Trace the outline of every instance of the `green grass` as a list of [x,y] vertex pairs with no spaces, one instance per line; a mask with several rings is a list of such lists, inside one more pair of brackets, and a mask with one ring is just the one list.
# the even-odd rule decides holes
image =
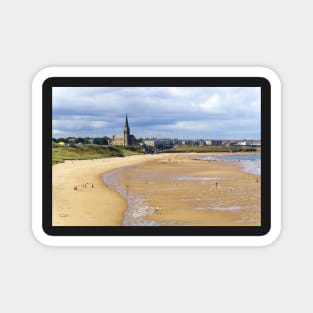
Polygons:
[[[139,147],[130,146],[132,147],[112,146],[84,145],[78,146],[61,146],[53,142],[52,147],[52,164],[62,163],[66,160],[82,160],[104,158],[117,157],[121,157],[139,154],[142,154]],[[161,152],[181,153],[188,152],[196,152],[200,153],[211,152],[247,152],[256,151],[255,147],[237,146],[197,146],[182,145]]]
[[52,144],[52,164],[62,163],[66,160],[80,160],[93,159],[115,157],[121,157],[138,154],[143,153],[133,147],[124,147],[102,146],[92,145],[70,146],[61,146],[57,144]]
[[196,152],[200,153],[211,152],[252,152],[256,151],[256,147],[240,146],[198,146],[182,145],[166,150],[166,152],[176,153],[175,152],[179,153],[180,152]]

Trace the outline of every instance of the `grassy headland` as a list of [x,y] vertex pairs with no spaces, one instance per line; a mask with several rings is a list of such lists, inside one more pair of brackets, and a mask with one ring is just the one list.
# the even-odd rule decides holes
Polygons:
[[[139,154],[143,154],[141,148],[132,146],[127,147],[121,146],[111,146],[89,145],[78,145],[64,146],[54,143],[52,145],[52,164],[62,163],[65,160],[81,160],[94,159],[114,157],[122,157],[126,156]],[[168,149],[164,150],[160,150],[160,152],[165,153],[187,153],[192,152],[197,153],[220,152],[255,152],[258,150],[254,147],[244,146],[201,146],[181,145]]]
[[256,152],[257,148],[249,146],[198,146],[184,145],[180,145],[164,151],[162,152],[177,153],[183,153],[192,152],[199,153],[218,152]]
[[66,160],[81,160],[94,159],[114,157],[122,157],[130,155],[139,154],[143,154],[140,150],[133,147],[125,147],[109,146],[87,145],[83,145],[63,146],[56,144],[52,144],[52,164],[62,163]]

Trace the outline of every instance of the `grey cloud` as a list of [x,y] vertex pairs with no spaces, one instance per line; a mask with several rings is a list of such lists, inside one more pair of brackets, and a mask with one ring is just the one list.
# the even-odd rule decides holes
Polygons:
[[187,138],[196,137],[209,138],[234,137],[230,134],[235,134],[241,138],[246,137],[258,139],[260,135],[260,89],[256,88],[180,87],[120,87],[100,87],[86,88],[58,87],[53,89],[53,120],[54,136],[61,132],[69,136],[79,136],[83,135],[94,136],[106,135],[110,136],[114,133],[122,131],[125,114],[128,113],[131,130],[137,137],[148,136],[181,137]]

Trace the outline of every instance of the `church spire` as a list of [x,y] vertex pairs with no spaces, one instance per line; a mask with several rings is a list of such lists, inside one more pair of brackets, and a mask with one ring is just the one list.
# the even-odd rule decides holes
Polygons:
[[129,139],[130,141],[130,131],[128,123],[128,118],[126,113],[125,121],[124,132],[124,146],[128,146],[130,144]]
[[125,124],[124,128],[128,128],[129,130],[128,118],[126,113]]

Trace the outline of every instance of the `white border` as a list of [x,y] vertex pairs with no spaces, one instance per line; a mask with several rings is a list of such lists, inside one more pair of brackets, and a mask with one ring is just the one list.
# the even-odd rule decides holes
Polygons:
[[[281,83],[276,73],[269,69],[262,67],[50,67],[42,70],[35,76],[32,86],[32,226],[33,232],[38,241],[48,246],[263,246],[272,243],[279,235],[281,227]],[[113,77],[172,77],[202,77],[264,77],[271,83],[271,150],[271,166],[272,170],[271,175],[271,229],[269,233],[263,236],[162,236],[158,237],[150,236],[106,237],[102,236],[49,236],[42,230],[42,222],[42,84],[48,77]]]

